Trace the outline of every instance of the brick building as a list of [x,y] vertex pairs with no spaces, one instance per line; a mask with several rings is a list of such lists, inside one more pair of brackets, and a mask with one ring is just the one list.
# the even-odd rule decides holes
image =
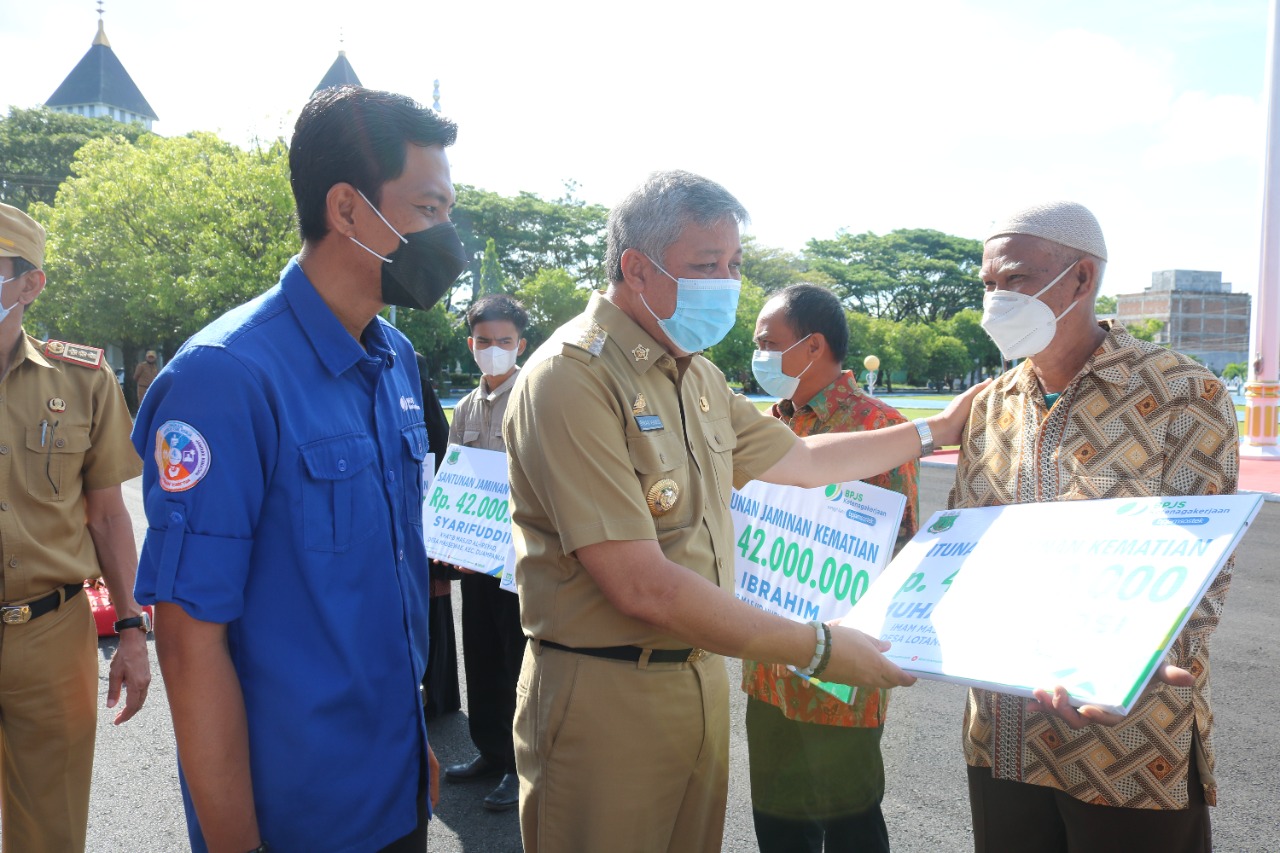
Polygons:
[[1249,343],[1251,302],[1250,294],[1231,293],[1231,283],[1223,282],[1220,272],[1186,270],[1167,270],[1152,272],[1152,285],[1140,293],[1122,294],[1117,297],[1117,319],[1126,325],[1156,318],[1164,323],[1164,327],[1155,337],[1155,342],[1199,359],[1213,371],[1220,373],[1229,362],[1246,362]]

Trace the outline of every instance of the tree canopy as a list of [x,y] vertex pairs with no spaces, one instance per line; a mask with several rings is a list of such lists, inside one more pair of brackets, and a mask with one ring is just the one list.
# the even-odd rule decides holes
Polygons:
[[129,364],[135,350],[157,344],[171,354],[183,340],[228,309],[269,288],[299,244],[294,230],[294,206],[287,175],[287,152],[282,143],[246,152],[207,133],[169,139],[147,134],[133,144],[115,135],[86,142],[73,161],[73,176],[62,185],[52,208],[37,204],[32,215],[46,226],[49,235],[46,262],[49,285],[30,311],[31,321],[60,336],[98,346],[119,341]]
[[964,308],[981,308],[983,287],[979,279],[982,251],[981,242],[926,229],[899,229],[882,236],[869,232],[854,235],[843,231],[830,239],[810,239],[805,253],[812,268],[829,276],[833,289],[849,307],[873,317],[934,323],[949,318]]
[[28,109],[13,107],[7,116],[0,119],[0,201],[26,211],[35,203],[53,205],[59,186],[70,176],[73,159],[83,145],[92,139],[107,137],[133,142],[150,133],[140,124],[117,122],[106,117],[92,118],[57,112],[43,107]]

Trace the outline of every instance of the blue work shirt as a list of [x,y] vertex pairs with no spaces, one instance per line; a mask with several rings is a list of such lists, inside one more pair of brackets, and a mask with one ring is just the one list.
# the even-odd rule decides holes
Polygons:
[[[263,838],[277,851],[376,851],[415,828],[418,786],[425,783],[427,738],[419,687],[427,661],[429,574],[422,533],[423,465],[427,444],[415,357],[407,338],[377,317],[356,342],[320,297],[295,258],[272,290],[226,314],[189,340],[158,376],[143,402],[131,437],[145,463],[143,485],[148,527],[135,590],[140,603],[174,602],[195,619],[227,625],[229,651],[245,697],[254,801]],[[184,782],[183,791],[193,850],[206,849]]]

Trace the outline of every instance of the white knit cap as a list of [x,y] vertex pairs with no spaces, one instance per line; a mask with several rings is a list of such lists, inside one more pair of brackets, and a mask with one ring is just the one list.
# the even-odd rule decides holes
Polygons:
[[1107,254],[1103,233],[1095,216],[1081,204],[1068,201],[1055,201],[1035,205],[1016,212],[1002,220],[983,243],[1000,236],[1023,234],[1038,237],[1089,254],[1106,262]]

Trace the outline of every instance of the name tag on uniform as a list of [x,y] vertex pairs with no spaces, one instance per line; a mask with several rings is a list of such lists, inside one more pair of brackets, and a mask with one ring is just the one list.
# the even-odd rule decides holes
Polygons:
[[642,432],[658,430],[663,429],[663,424],[660,417],[655,415],[636,415],[636,421],[637,425]]

